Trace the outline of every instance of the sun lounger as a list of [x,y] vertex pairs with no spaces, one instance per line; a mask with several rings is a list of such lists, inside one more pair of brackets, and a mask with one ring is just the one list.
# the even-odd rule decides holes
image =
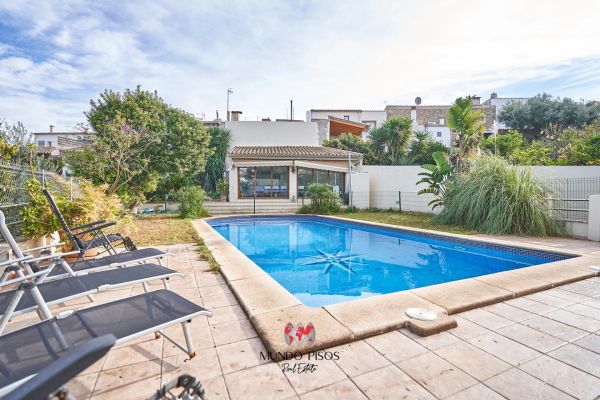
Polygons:
[[113,335],[104,335],[70,348],[66,351],[55,353],[54,357],[45,363],[41,362],[35,365],[27,365],[22,369],[6,371],[6,374],[14,378],[22,376],[26,378],[19,379],[16,383],[23,382],[14,389],[10,390],[17,384],[7,386],[3,391],[11,391],[2,399],[7,400],[23,400],[55,398],[64,399],[70,399],[68,391],[62,387],[95,362],[99,360],[115,345],[116,339]]
[[[154,248],[145,248],[129,252],[125,252],[98,258],[81,260],[69,263],[63,257],[81,253],[77,250],[72,252],[57,254],[43,255],[37,258],[29,259],[26,263],[30,270],[29,272],[35,272],[40,270],[38,264],[41,261],[51,262],[50,267],[55,265],[59,268],[53,268],[51,272],[47,275],[47,279],[61,278],[67,276],[72,276],[80,272],[95,272],[116,267],[135,265],[147,262],[151,260],[155,260],[162,266],[162,260],[168,255],[164,252]],[[0,210],[0,232],[16,257],[20,259],[24,257],[29,253],[52,247],[56,247],[57,245],[46,246],[25,250],[21,249],[12,235],[6,224],[4,213]],[[4,275],[0,280],[1,283],[4,279]]]
[[97,221],[72,228],[68,225],[61,212],[48,189],[44,189],[43,192],[53,212],[59,221],[63,229],[76,248],[80,250],[81,256],[88,250],[93,248],[104,247],[110,254],[117,254],[115,247],[122,245],[129,251],[137,250],[137,248],[131,239],[118,233],[112,234],[105,234],[104,229],[115,225],[115,222],[108,222],[104,220]]
[[[158,290],[69,313],[60,314],[43,322],[0,336],[0,396],[12,388],[22,383],[37,371],[51,363],[62,352],[100,336],[110,334],[115,336],[117,345],[153,333],[161,332],[163,337],[182,349],[191,357],[195,356],[189,326],[193,318],[203,315],[212,316],[211,312],[168,290]],[[186,347],[182,347],[160,331],[177,324],[182,324]]]
[[[0,288],[13,285],[17,285],[16,289],[0,292],[0,336],[13,316],[36,310],[41,319],[50,318],[50,311],[46,308],[39,309],[39,304],[42,298],[46,307],[82,297],[90,296],[105,291],[141,284],[147,290],[147,283],[151,281],[162,280],[164,287],[168,289],[168,279],[182,274],[160,265],[152,264],[143,264],[126,268],[112,269],[91,273],[80,273],[80,275],[70,276],[60,279],[45,281],[45,276],[50,273],[52,268],[33,273],[26,269],[25,273],[16,269],[15,259],[0,264],[0,267],[11,267],[16,274],[15,278],[7,279],[0,283]],[[28,260],[22,260],[21,264],[25,264]]]

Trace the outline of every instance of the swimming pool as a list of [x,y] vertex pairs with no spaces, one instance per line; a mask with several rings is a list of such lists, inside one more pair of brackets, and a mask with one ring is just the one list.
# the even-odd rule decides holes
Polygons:
[[571,258],[567,255],[482,242],[435,234],[417,232],[315,216],[274,216],[270,217],[238,217],[218,218],[207,221],[213,228],[303,303],[308,306],[316,307],[437,284]]

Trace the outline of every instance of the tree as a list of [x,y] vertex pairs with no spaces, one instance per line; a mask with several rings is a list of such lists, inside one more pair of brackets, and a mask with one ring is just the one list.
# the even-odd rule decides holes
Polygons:
[[526,143],[524,137],[519,131],[513,130],[509,130],[506,134],[490,136],[483,141],[483,148],[489,152],[505,158],[510,161],[516,150],[524,147]]
[[95,133],[94,144],[90,148],[73,152],[67,156],[68,163],[75,174],[91,179],[95,183],[106,183],[109,191],[117,193],[128,207],[132,207],[142,201],[148,193],[155,191],[159,183],[171,190],[176,190],[188,182],[189,177],[196,176],[203,171],[206,159],[209,154],[209,136],[201,122],[186,112],[169,106],[155,92],[143,91],[139,86],[134,90],[127,90],[121,93],[105,90],[96,101],[90,101],[90,110],[85,113],[89,126]]
[[218,192],[218,182],[223,179],[225,172],[225,162],[231,141],[231,134],[229,130],[217,127],[211,127],[207,129],[210,139],[210,144],[209,146],[212,152],[207,160],[204,174],[202,176],[202,180],[205,190],[211,193],[215,193]]
[[453,105],[448,111],[448,125],[452,131],[456,134],[453,140],[453,145],[457,151],[453,154],[453,161],[456,169],[460,171],[465,169],[465,162],[479,146],[485,128],[483,119],[484,115],[482,110],[473,110],[473,102],[471,97],[460,97],[456,99]]
[[386,165],[397,165],[405,155],[410,140],[413,134],[412,127],[412,122],[409,118],[394,117],[389,119],[381,126],[372,130],[369,135],[373,157],[381,164]]
[[581,102],[577,102],[569,98],[555,98],[549,94],[543,93],[529,99],[525,102],[516,101],[509,101],[499,113],[499,120],[511,128],[522,132],[529,141],[543,137],[546,131],[550,125],[554,125],[555,129],[561,131],[568,128],[580,128],[596,119],[600,119],[600,104],[596,103],[591,103],[585,104]]
[[333,139],[326,140],[323,142],[323,146],[361,153],[365,155],[363,162],[366,164],[371,164],[371,151],[369,141],[366,141],[359,137],[355,135],[348,133],[344,133]]
[[410,164],[414,164],[418,165],[425,164],[430,164],[435,162],[432,156],[434,152],[448,153],[448,148],[441,143],[432,139],[429,132],[423,131],[419,131],[414,133],[413,141],[410,143],[409,150],[406,157],[410,160]]

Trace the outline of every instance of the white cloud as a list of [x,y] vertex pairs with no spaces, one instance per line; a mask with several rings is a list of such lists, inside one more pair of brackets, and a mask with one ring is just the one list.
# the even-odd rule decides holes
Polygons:
[[[284,117],[292,97],[296,103],[296,118],[302,118],[304,109],[315,107],[383,107],[385,103],[410,103],[417,94],[430,104],[451,101],[455,96],[476,93],[484,96],[493,91],[501,91],[503,87],[528,95],[555,88],[555,94],[586,98],[600,90],[598,75],[600,26],[596,20],[600,12],[600,2],[589,0],[526,2],[514,0],[495,1],[363,2],[266,2],[257,0],[249,2],[104,2],[97,4],[75,1],[6,2],[0,5],[0,15],[13,22],[19,39],[0,44],[0,115],[21,120],[33,129],[45,128],[47,124],[72,124],[74,118],[81,118],[89,98],[96,98],[103,89],[123,90],[141,83],[145,89],[156,90],[167,101],[190,112],[212,118],[216,108],[224,115],[226,88],[233,87],[232,108],[244,111],[243,116],[251,120],[259,116]],[[540,81],[538,89],[530,83]],[[38,111],[27,112],[34,105]]]

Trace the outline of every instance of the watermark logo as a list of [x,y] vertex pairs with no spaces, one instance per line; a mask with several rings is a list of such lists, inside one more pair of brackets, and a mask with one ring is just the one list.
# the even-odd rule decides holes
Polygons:
[[290,321],[284,328],[283,335],[285,343],[289,346],[296,344],[305,344],[311,345],[315,343],[316,337],[316,330],[313,324],[310,322],[305,326],[299,322],[294,326]]

